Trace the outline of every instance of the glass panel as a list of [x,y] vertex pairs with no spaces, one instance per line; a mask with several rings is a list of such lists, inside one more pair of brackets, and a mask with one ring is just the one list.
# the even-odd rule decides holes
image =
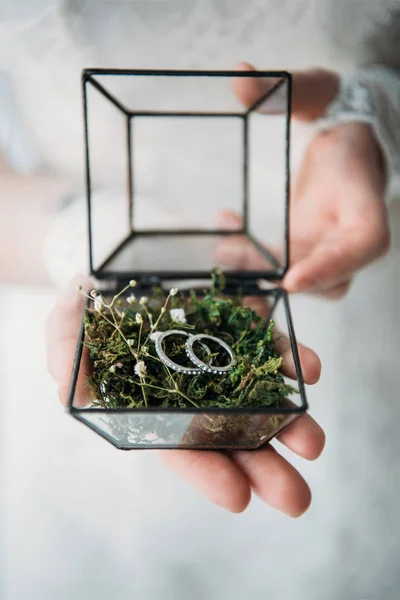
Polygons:
[[[136,117],[131,119],[134,192],[133,226],[135,231],[146,229],[180,229],[215,230],[218,226],[218,213],[226,208],[241,213],[243,202],[243,118],[158,118]],[[175,261],[178,268],[180,261]]]
[[275,258],[280,266],[285,265],[285,229],[286,187],[286,163],[287,83],[283,80],[278,89],[261,104],[256,111],[252,111],[248,117],[248,224],[250,236],[265,247]]
[[[242,103],[232,90],[232,80],[231,76],[210,75],[206,74],[202,75],[140,75],[94,75],[93,78],[103,87],[121,102],[129,111],[136,112],[140,111],[185,112],[210,112],[227,113],[231,112],[244,114],[245,110]],[[272,86],[280,82],[280,77],[272,76],[267,79]],[[248,79],[254,81],[258,76]]]
[[196,415],[184,413],[144,413],[139,411],[135,412],[118,414],[107,414],[105,410],[104,413],[80,414],[78,419],[92,427],[101,435],[122,449],[168,447],[222,449],[230,449],[257,448],[265,443],[284,427],[295,419],[297,415],[289,414],[251,414],[201,413]]
[[275,329],[275,336],[276,340],[275,347],[277,353],[283,357],[283,364],[280,370],[286,383],[294,387],[297,393],[293,393],[286,402],[287,406],[302,407],[304,398],[302,392],[303,384],[298,380],[299,374],[296,368],[296,354],[298,357],[298,349],[295,338],[290,333],[289,322],[290,312],[289,300],[285,301],[283,294],[279,293],[275,305],[272,301],[270,304],[272,309],[271,317],[276,324]]
[[236,262],[230,258],[234,258],[232,247],[244,244],[254,247],[254,254],[259,254],[259,262],[262,262],[263,269],[267,268],[267,262],[250,241],[246,240],[245,236],[209,234],[161,234],[157,233],[150,235],[138,235],[130,239],[110,261],[104,267],[105,272],[135,274],[155,272],[161,275],[170,272],[182,273],[201,272],[206,276],[216,266],[222,266],[226,272],[240,270],[242,265],[241,261]]
[[91,85],[87,84],[88,129],[90,160],[92,249],[94,269],[98,269],[106,258],[130,232],[128,190],[127,117],[121,112]]

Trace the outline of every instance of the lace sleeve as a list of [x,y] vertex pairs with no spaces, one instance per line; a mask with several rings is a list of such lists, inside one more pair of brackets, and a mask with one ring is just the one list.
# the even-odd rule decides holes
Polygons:
[[322,130],[331,128],[341,123],[350,122],[364,122],[370,125],[383,151],[388,177],[388,197],[390,197],[390,190],[400,178],[400,74],[385,66],[377,65],[361,69],[354,73],[341,75],[340,90],[337,96],[328,107],[325,114],[317,123],[317,129]]

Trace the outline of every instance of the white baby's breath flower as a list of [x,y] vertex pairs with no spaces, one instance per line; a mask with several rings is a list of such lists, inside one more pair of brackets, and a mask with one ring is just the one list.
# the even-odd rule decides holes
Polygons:
[[109,403],[110,400],[108,396],[106,396],[106,386],[104,382],[103,381],[100,385],[100,389],[102,396],[103,399],[105,403]]
[[131,305],[131,304],[135,303],[136,299],[136,296],[133,294],[131,294],[131,295],[127,297],[127,303]]
[[176,288],[172,288],[169,293],[170,293],[171,296],[175,296],[178,292],[178,288],[174,287]]
[[115,373],[116,369],[116,365],[111,365],[113,366],[110,366],[109,370],[111,373]]
[[116,363],[115,362],[115,367],[118,368],[122,368],[123,366],[124,365],[120,362]]
[[103,307],[103,300],[101,296],[97,296],[94,300],[94,307],[95,311],[100,312],[102,312],[101,311]]
[[90,296],[93,298],[96,298],[99,294],[97,290],[93,290],[90,292]]
[[139,301],[139,304],[142,305],[147,304],[148,302],[148,297],[144,296],[142,296]]
[[161,335],[162,333],[158,331],[156,331],[150,334],[150,340],[156,342]]
[[136,280],[132,280],[134,279],[130,280],[129,285],[131,287],[135,287],[137,284]]
[[184,324],[187,322],[185,312],[183,308],[177,308],[169,310],[170,314],[172,320],[179,323]]
[[141,324],[143,323],[143,318],[141,314],[140,313],[136,313],[135,317],[136,323]]
[[146,365],[144,361],[140,361],[135,365],[134,370],[135,373],[138,377],[143,378],[145,377],[147,373],[147,369]]
[[132,347],[134,344],[134,340],[130,339],[128,339],[127,342],[129,347]]

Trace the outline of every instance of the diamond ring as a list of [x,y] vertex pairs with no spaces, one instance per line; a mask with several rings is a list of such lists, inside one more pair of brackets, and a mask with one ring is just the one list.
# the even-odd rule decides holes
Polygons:
[[[155,349],[159,358],[165,365],[174,370],[181,373],[192,375],[197,375],[202,373],[204,371],[200,368],[194,367],[186,367],[172,361],[165,353],[163,349],[162,344],[163,340],[169,336],[174,335],[178,335],[185,336],[191,338],[193,335],[181,330],[169,330],[164,332],[160,332],[155,341]],[[206,344],[202,343],[201,344],[208,354],[212,354],[209,348]]]
[[[186,351],[190,360],[203,372],[223,375],[233,367],[236,363],[234,352],[228,344],[216,337],[204,334],[198,334],[196,335],[189,335],[186,344]],[[205,340],[210,340],[220,345],[228,353],[230,360],[229,364],[225,366],[214,366],[204,362],[198,358],[193,349],[195,342],[198,342],[204,346],[206,345],[201,340]]]

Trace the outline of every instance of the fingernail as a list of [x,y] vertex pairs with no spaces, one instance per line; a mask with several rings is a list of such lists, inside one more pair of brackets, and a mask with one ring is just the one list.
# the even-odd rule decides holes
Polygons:
[[284,286],[287,291],[293,293],[307,292],[311,292],[315,291],[319,289],[319,285],[318,281],[314,280],[310,280],[298,278],[289,278],[286,280],[284,280]]
[[285,289],[289,292],[294,293],[301,291],[301,284],[300,280],[292,279],[294,278],[290,277],[285,279],[284,280],[283,285]]

